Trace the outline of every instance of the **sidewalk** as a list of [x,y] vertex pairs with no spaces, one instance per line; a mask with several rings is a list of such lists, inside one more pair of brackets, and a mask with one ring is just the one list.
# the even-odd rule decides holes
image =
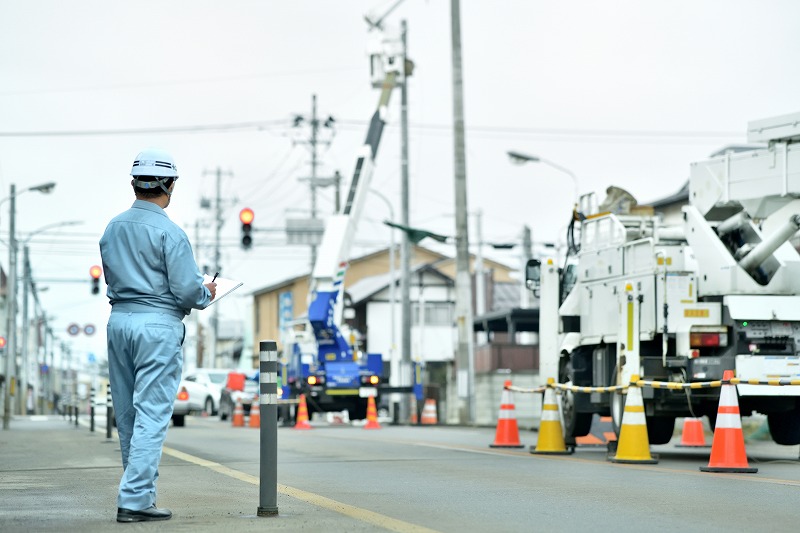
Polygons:
[[104,532],[124,529],[170,531],[231,531],[240,532],[272,530],[317,530],[322,525],[329,530],[365,530],[348,518],[278,494],[279,517],[256,517],[259,500],[259,485],[217,473],[209,469],[163,454],[158,485],[159,505],[171,509],[174,517],[169,521],[132,524],[116,523],[116,493],[122,470],[117,436],[110,441],[106,439],[105,427],[98,427],[93,434],[82,424],[77,427],[58,415],[13,417],[10,430],[0,430],[0,532]]

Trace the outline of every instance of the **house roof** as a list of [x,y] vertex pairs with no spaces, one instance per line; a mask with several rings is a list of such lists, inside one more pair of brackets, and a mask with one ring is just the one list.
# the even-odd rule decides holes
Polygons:
[[[298,276],[295,276],[255,290],[251,293],[254,297],[286,287],[290,286],[299,281],[308,278],[312,272],[308,271]],[[350,264],[360,263],[374,259],[384,254],[388,253],[388,248],[384,248],[356,258],[349,261]],[[431,249],[419,246],[414,247],[420,249],[434,256],[439,258],[440,261],[449,259],[448,257]]]
[[[389,273],[363,278],[346,289],[347,294],[349,295],[353,305],[356,305],[370,299],[376,294],[384,290],[392,284],[392,277],[396,285],[401,278],[402,271],[395,271]],[[445,274],[436,269],[435,263],[428,263],[414,266],[410,272],[411,275],[423,273],[431,274],[440,278],[447,284],[451,286],[454,284],[454,280]]]

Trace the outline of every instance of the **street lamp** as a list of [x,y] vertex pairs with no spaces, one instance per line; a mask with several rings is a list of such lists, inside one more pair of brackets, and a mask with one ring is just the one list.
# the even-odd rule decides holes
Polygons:
[[29,191],[48,193],[56,186],[55,182],[49,182],[21,190],[17,193],[15,184],[10,184],[10,193],[8,197],[0,202],[1,205],[5,200],[10,200],[9,215],[9,237],[8,241],[9,253],[9,270],[7,282],[7,334],[6,357],[3,426],[4,430],[9,429],[10,419],[10,397],[11,375],[13,366],[11,362],[16,356],[15,330],[16,326],[16,250],[15,231],[15,202],[17,196]]
[[553,162],[537,156],[513,151],[506,151],[512,163],[519,165],[527,163],[541,163],[552,167],[568,175],[572,179],[574,187],[574,205],[577,206],[579,201],[578,183],[576,175],[569,170]]
[[22,414],[26,414],[27,390],[29,379],[29,334],[30,326],[28,322],[28,301],[29,287],[33,287],[32,277],[29,258],[29,249],[28,244],[33,237],[55,227],[61,227],[77,225],[84,223],[81,221],[66,221],[46,225],[28,234],[26,238],[21,241],[23,249],[23,298],[22,321],[22,365],[20,373],[20,396],[18,404]]

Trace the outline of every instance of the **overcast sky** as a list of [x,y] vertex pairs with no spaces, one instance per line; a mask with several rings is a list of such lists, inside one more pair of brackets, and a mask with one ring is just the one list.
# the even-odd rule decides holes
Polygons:
[[[167,214],[190,234],[200,265],[212,264],[212,211],[200,209],[201,198],[214,198],[217,167],[224,171],[223,275],[245,281],[245,290],[254,290],[308,270],[308,248],[287,246],[280,231],[287,216],[308,216],[309,188],[297,180],[310,174],[309,129],[291,127],[294,115],[310,116],[312,95],[317,94],[319,116],[336,118],[336,128],[321,131],[319,176],[339,171],[348,179],[379,94],[369,85],[367,14],[380,18],[396,1],[142,1],[134,2],[27,0],[23,2],[0,1],[0,200],[14,183],[19,190],[51,180],[59,184],[50,196],[28,191],[17,199],[17,233],[23,239],[43,226],[76,220],[83,223],[35,235],[29,242],[34,280],[47,289],[40,297],[60,336],[71,340],[76,351],[104,356],[107,299],[89,295],[88,267],[100,262],[97,242],[108,220],[131,204],[130,165],[142,147],[156,146],[172,151],[182,175]],[[506,150],[533,153],[573,172],[581,193],[596,192],[601,200],[608,185],[624,187],[643,204],[678,191],[688,177],[689,164],[728,144],[745,142],[747,121],[800,111],[799,2],[788,0],[561,1],[461,0],[469,211],[482,210],[485,241],[516,241],[527,224],[537,241],[562,241],[575,186],[567,174],[545,165],[510,165]],[[407,19],[409,56],[417,66],[409,83],[411,224],[449,235],[454,234],[450,3],[446,0],[406,0],[385,19],[390,26]],[[373,186],[389,198],[399,219],[400,199],[399,91],[392,95],[388,128],[379,150]],[[354,257],[387,245],[389,237],[384,204],[373,195],[358,231]],[[240,251],[238,213],[245,205],[255,211],[254,249]],[[250,320],[245,291],[220,303],[224,318]],[[71,323],[97,325],[97,335],[68,338],[66,328]],[[9,203],[0,203],[0,234],[7,243]],[[319,193],[320,213],[333,210],[332,189]],[[494,254],[495,259],[517,266],[519,250]],[[61,279],[87,279],[84,284],[52,281]]]

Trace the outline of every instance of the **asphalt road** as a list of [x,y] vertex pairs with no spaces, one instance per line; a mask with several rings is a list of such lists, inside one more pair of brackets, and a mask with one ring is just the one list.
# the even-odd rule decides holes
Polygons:
[[[378,431],[349,426],[319,427],[306,431],[278,427],[278,507],[299,499],[312,505],[304,507],[310,530],[314,530],[314,509],[344,513],[369,530],[465,532],[570,531],[585,528],[621,531],[796,531],[800,490],[799,446],[782,447],[763,440],[746,443],[750,466],[760,469],[756,474],[702,474],[697,467],[708,465],[709,449],[675,448],[679,436],[667,445],[650,447],[660,460],[656,465],[624,465],[607,462],[605,447],[581,447],[571,456],[530,455],[527,447],[536,443],[536,432],[522,431],[523,450],[489,448],[494,439],[494,428],[382,426]],[[227,475],[259,476],[259,429],[236,428],[215,418],[190,417],[185,428],[170,428],[165,453],[186,460],[222,465]]]

